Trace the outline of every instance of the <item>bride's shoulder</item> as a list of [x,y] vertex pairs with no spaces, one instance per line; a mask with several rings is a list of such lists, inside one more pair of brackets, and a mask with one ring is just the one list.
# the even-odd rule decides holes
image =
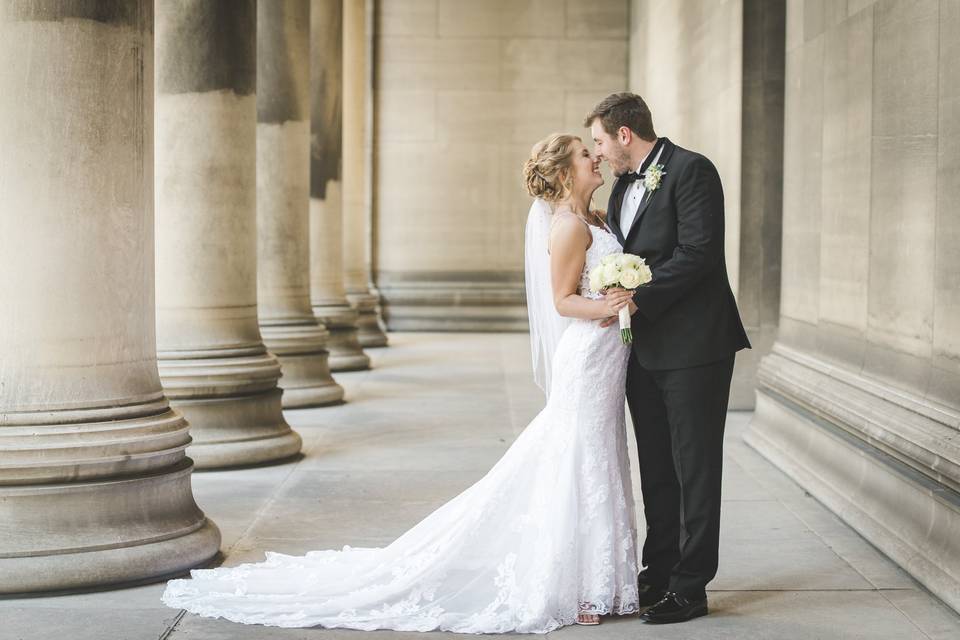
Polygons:
[[554,214],[554,216],[551,227],[551,245],[585,242],[588,246],[591,243],[592,239],[588,224],[581,218],[571,212],[559,211]]

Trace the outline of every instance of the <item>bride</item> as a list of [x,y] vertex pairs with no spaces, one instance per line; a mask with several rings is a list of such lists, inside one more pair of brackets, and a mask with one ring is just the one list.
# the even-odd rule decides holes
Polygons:
[[169,606],[242,623],[280,626],[483,633],[546,633],[569,623],[598,624],[600,615],[638,612],[636,530],[625,433],[624,392],[628,347],[622,344],[617,326],[602,328],[598,321],[616,315],[629,301],[629,292],[603,296],[589,292],[587,273],[605,255],[620,251],[620,245],[589,205],[593,193],[603,182],[596,161],[578,137],[555,133],[536,145],[524,168],[527,190],[535,197],[526,228],[526,274],[535,377],[548,394],[546,405],[486,476],[384,548],[351,548],[312,551],[301,557],[268,552],[263,563],[191,571],[191,579],[170,580],[162,599]]

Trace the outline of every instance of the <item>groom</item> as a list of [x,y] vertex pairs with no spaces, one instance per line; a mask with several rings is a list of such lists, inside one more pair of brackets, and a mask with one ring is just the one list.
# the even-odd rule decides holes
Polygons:
[[749,345],[727,277],[724,254],[724,201],[719,173],[707,158],[656,136],[649,108],[639,95],[618,92],[601,101],[586,118],[583,126],[590,127],[597,157],[607,161],[617,179],[609,201],[607,222],[626,252],[644,257],[652,270],[653,282],[636,290],[632,320],[633,346],[628,366],[626,395],[636,434],[647,531],[639,580],[641,618],[652,623],[681,622],[707,613],[706,584],[715,576],[718,564],[723,434],[735,353]]

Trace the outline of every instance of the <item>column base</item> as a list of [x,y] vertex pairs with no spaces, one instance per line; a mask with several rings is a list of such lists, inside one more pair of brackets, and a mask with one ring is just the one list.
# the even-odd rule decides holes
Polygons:
[[278,360],[261,346],[232,350],[232,357],[224,357],[224,351],[215,352],[221,357],[200,357],[210,352],[178,353],[179,358],[172,358],[169,353],[162,353],[158,363],[162,382],[171,404],[188,420],[193,443],[186,453],[195,460],[197,470],[241,466],[281,461],[296,455],[301,450],[302,440],[283,419],[281,404],[281,389],[276,386],[281,371]]
[[250,395],[214,398],[171,400],[172,404],[185,416],[190,424],[194,442],[187,450],[188,455],[194,459],[197,469],[215,469],[284,461],[291,458],[300,452],[302,445],[301,437],[292,430],[282,417],[281,404],[281,390],[277,388],[268,391]]
[[363,351],[358,339],[358,330],[357,326],[358,312],[345,303],[332,305],[314,305],[313,309],[315,315],[327,328],[330,334],[327,346],[329,353],[329,364],[331,371],[335,372],[365,370],[370,369],[371,365],[370,359]]
[[358,343],[364,348],[377,348],[387,346],[388,342],[387,336],[382,327],[382,322],[380,317],[379,296],[370,292],[364,293],[348,293],[347,298],[351,305],[357,312]]
[[189,479],[193,464],[187,457],[171,470],[154,474],[74,483],[0,486],[0,520],[8,525],[0,542],[0,594],[6,595],[39,592],[85,589],[161,579],[206,564],[219,552],[220,532],[195,504]]
[[526,332],[528,328],[523,272],[426,272],[378,272],[376,282],[382,298],[384,318],[390,331],[417,331]]
[[263,340],[268,350],[276,356],[280,363],[282,375],[277,385],[283,390],[282,405],[283,409],[305,408],[342,403],[345,391],[331,376],[328,351],[326,347],[330,335],[327,329],[314,320],[276,324],[262,323],[260,327]]
[[958,415],[948,408],[826,362],[813,355],[776,345],[760,366],[755,414],[744,440],[951,607],[960,611],[960,466],[960,450],[952,440]]

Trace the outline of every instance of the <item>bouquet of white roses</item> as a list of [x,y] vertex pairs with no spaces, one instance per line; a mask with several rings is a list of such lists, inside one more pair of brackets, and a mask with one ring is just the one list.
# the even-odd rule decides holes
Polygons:
[[[634,289],[648,283],[652,280],[652,273],[644,259],[632,254],[622,253],[614,253],[603,257],[598,265],[589,273],[589,281],[591,290],[598,293],[612,287],[621,287],[625,289]],[[618,315],[621,335],[624,345],[632,342],[632,335],[629,310],[627,306],[620,310]]]

